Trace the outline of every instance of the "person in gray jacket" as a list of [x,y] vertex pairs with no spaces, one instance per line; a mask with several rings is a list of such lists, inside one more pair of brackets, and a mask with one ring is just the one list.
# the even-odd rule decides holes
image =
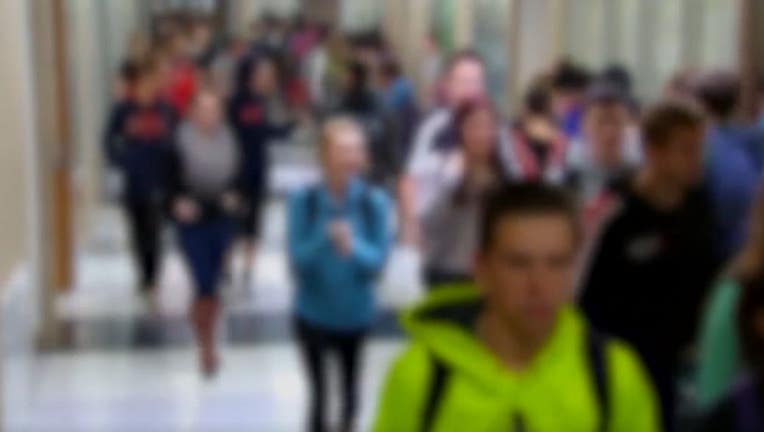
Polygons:
[[220,304],[218,297],[218,287],[225,264],[227,254],[236,233],[236,217],[246,209],[242,192],[241,159],[233,133],[224,121],[220,97],[211,92],[203,91],[196,96],[188,119],[181,124],[177,133],[170,171],[170,210],[175,221],[180,247],[186,259],[195,286],[196,294],[191,313],[191,317],[200,351],[200,367],[206,376],[214,375],[218,368],[218,358],[215,351],[214,330],[219,316]]

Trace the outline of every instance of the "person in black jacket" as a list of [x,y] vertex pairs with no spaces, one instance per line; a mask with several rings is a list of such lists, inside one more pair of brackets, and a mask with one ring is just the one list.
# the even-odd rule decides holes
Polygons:
[[241,221],[241,232],[246,242],[246,265],[245,284],[249,279],[249,273],[254,257],[256,242],[259,235],[261,208],[267,196],[267,184],[269,164],[267,145],[273,140],[287,136],[292,128],[292,122],[286,113],[280,93],[277,65],[273,59],[266,55],[245,58],[239,66],[236,91],[228,106],[228,118],[235,131],[243,161],[243,172],[245,188],[244,194],[249,206]]
[[200,364],[204,375],[212,375],[217,370],[218,362],[214,340],[214,330],[219,314],[218,287],[225,264],[225,258],[236,232],[236,217],[246,205],[242,198],[241,161],[237,144],[233,133],[224,121],[220,98],[214,93],[202,91],[196,97],[192,107],[190,119],[183,122],[179,128],[169,173],[171,189],[169,199],[172,214],[175,220],[181,249],[185,255],[196,290],[196,298],[193,304],[191,316],[200,349]]
[[645,163],[631,180],[620,198],[613,202],[596,236],[589,266],[585,273],[581,302],[584,310],[593,325],[631,343],[639,351],[660,395],[665,430],[674,430],[675,383],[677,367],[681,354],[693,337],[700,304],[715,273],[716,264],[713,257],[711,210],[704,191],[699,188],[703,170],[704,119],[696,108],[679,101],[663,101],[652,107],[643,120]]
[[129,96],[114,106],[109,118],[104,139],[105,151],[110,165],[122,173],[125,182],[122,201],[128,221],[133,251],[140,268],[140,282],[144,294],[154,293],[156,287],[160,254],[160,238],[162,223],[162,204],[166,190],[164,177],[176,122],[176,115],[170,106],[160,100],[154,64],[144,63],[134,71],[130,85],[133,90]]

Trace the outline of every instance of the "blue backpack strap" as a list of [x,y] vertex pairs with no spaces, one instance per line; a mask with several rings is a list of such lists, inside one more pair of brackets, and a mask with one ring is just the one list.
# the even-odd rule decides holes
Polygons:
[[606,432],[609,428],[611,413],[608,373],[608,365],[606,352],[607,338],[590,326],[586,329],[586,351],[592,378],[600,413],[600,418],[598,426],[596,430],[600,432]]
[[760,410],[760,401],[756,385],[754,380],[746,380],[746,382],[739,387],[734,396],[736,409],[736,421],[738,426],[737,430],[741,432],[758,432],[764,430],[764,422]]
[[429,391],[424,409],[421,432],[429,432],[433,430],[439,407],[442,401],[443,395],[448,383],[451,373],[450,368],[433,354],[431,354],[432,371]]

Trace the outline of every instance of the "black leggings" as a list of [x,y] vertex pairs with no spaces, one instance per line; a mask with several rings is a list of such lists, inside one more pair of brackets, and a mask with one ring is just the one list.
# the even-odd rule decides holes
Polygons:
[[308,426],[309,432],[322,432],[326,430],[324,420],[324,412],[327,398],[325,393],[326,361],[326,353],[331,350],[336,351],[340,360],[342,380],[343,398],[342,424],[343,428],[350,426],[355,419],[357,410],[359,357],[362,345],[365,339],[365,332],[361,331],[351,332],[338,332],[318,327],[298,318],[295,323],[300,346],[300,350],[309,380],[310,390],[310,404]]
[[162,218],[161,207],[150,202],[134,200],[125,200],[124,207],[127,218],[133,253],[139,267],[141,284],[143,291],[153,287],[156,283],[160,253]]

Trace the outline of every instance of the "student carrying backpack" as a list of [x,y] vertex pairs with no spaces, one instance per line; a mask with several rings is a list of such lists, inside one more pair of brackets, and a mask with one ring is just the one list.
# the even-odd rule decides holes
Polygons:
[[432,291],[427,301],[403,315],[402,322],[411,339],[410,345],[391,367],[383,393],[374,430],[378,432],[524,431],[543,432],[576,431],[650,432],[660,430],[657,403],[652,387],[636,354],[622,342],[602,337],[588,325],[569,299],[579,235],[574,208],[563,191],[539,184],[506,186],[489,198],[482,217],[475,271],[475,285],[455,285]]
[[324,127],[321,150],[324,178],[321,183],[296,192],[290,197],[288,214],[289,252],[291,267],[296,286],[295,327],[303,359],[310,379],[311,401],[308,430],[324,431],[325,379],[325,355],[329,350],[339,353],[343,382],[343,430],[351,430],[355,423],[358,403],[357,379],[359,368],[359,354],[375,316],[374,290],[377,278],[384,266],[392,241],[388,220],[391,206],[385,193],[360,178],[358,160],[364,149],[364,132],[353,119],[343,117],[329,120]]

